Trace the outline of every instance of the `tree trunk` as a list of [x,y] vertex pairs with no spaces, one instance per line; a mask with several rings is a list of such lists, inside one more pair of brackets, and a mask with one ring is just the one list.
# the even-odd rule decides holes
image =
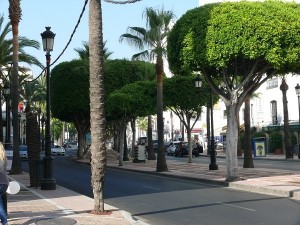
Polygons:
[[[238,138],[237,149],[237,156],[242,156],[241,142],[240,139],[241,138]],[[238,120],[237,118],[238,124],[238,137],[239,137],[240,137],[240,125],[239,114],[238,116]]]
[[13,39],[13,57],[12,80],[11,86],[12,94],[12,106],[13,128],[13,156],[12,165],[11,169],[10,174],[22,174],[21,161],[19,151],[19,125],[18,114],[19,92],[19,87],[18,72],[19,50],[18,29],[20,18],[21,20],[21,15],[20,0],[9,0],[9,14],[11,22],[12,27]]
[[132,141],[131,152],[131,157],[133,157],[133,151],[136,144],[136,128],[135,123],[136,121],[137,120],[133,119],[131,121],[132,137]]
[[85,137],[86,131],[86,129],[78,129],[78,144],[77,157],[78,159],[82,159],[84,155],[84,150],[86,143]]
[[245,106],[244,115],[245,135],[245,141],[244,158],[244,162],[243,167],[246,168],[254,168],[252,153],[251,142],[251,133],[250,128],[251,130],[250,113],[250,98],[251,97],[247,96],[245,102],[244,101]]
[[236,151],[237,150],[238,136],[238,116],[239,108],[236,103],[234,103],[230,104],[230,101],[227,102],[231,105],[226,104],[227,112],[228,112],[227,117],[227,122],[226,143],[226,158],[227,172],[227,176],[226,180],[230,182],[238,178],[239,177],[238,170],[238,163]]
[[147,134],[148,144],[147,148],[148,152],[148,160],[156,160],[156,157],[155,152],[153,147],[152,132],[152,119],[151,115],[149,116],[148,117],[148,123]]
[[32,187],[39,187],[40,185],[40,179],[36,179],[38,175],[42,175],[41,174],[37,174],[37,172],[36,168],[38,168],[36,164],[40,158],[40,152],[39,133],[39,129],[36,116],[33,112],[26,112],[26,142],[28,149],[28,163],[29,167],[30,185]]
[[103,195],[104,179],[106,168],[107,160],[106,156],[105,133],[106,122],[104,112],[104,85],[103,81],[104,77],[103,65],[104,67],[103,48],[102,17],[101,0],[90,0],[89,9],[89,34],[90,54],[90,58],[89,62],[90,66],[90,103],[91,137],[92,141],[91,146],[91,170],[92,176],[91,183],[93,191],[94,201],[94,207],[93,212],[96,213],[104,212],[104,200]]
[[129,161],[128,152],[127,139],[126,136],[127,138],[126,132],[127,134],[126,129],[127,131],[126,127],[128,126],[125,126],[124,137],[124,148],[123,161]]
[[157,162],[156,172],[161,172],[168,171],[168,168],[166,162],[164,146],[164,131],[163,110],[163,63],[162,56],[157,56],[156,66],[157,84],[157,119],[158,139],[158,145]]
[[288,86],[285,80],[285,78],[283,78],[280,87],[281,92],[282,90],[283,101],[283,105],[284,123],[284,142],[286,155],[286,159],[294,158],[293,157],[293,152],[290,150],[291,148],[290,132],[289,127],[289,121],[288,104],[287,95],[286,95],[288,88]]
[[125,129],[124,126],[125,128],[124,123],[121,127],[120,125],[119,133],[118,137],[119,135],[119,166],[123,166],[123,162],[124,146],[124,136],[126,127]]
[[187,129],[188,148],[188,163],[192,163],[192,143],[191,134],[191,130],[189,126]]

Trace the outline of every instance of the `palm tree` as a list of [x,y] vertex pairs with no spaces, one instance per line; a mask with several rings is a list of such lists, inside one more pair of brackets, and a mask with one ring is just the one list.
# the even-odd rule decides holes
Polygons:
[[[2,14],[0,17],[0,75],[0,79],[2,80],[2,84],[6,81],[10,80],[11,76],[11,70],[13,58],[13,40],[7,37],[10,33],[12,31],[10,22],[4,24],[4,17]],[[24,62],[30,65],[32,64],[40,66],[42,69],[43,65],[36,58],[30,55],[25,52],[24,48],[28,47],[32,47],[39,50],[39,42],[32,40],[30,40],[25,37],[19,37],[19,61]],[[0,107],[0,136],[2,142],[3,140],[2,127],[2,107]],[[23,67],[18,67],[19,71],[25,72],[27,68]],[[2,87],[0,85],[0,99],[2,99],[1,92]]]
[[291,147],[291,143],[289,125],[289,120],[288,105],[287,94],[288,86],[286,82],[285,77],[283,76],[281,85],[280,86],[280,90],[282,91],[283,101],[282,99],[283,105],[284,123],[284,142],[286,155],[286,159],[290,159],[293,158],[293,153],[290,149]]
[[94,202],[94,207],[93,212],[96,213],[104,212],[104,201],[103,196],[104,178],[106,167],[106,157],[105,134],[104,129],[105,131],[106,124],[104,112],[104,85],[103,80],[104,76],[103,65],[104,67],[103,37],[101,0],[90,0],[89,9],[89,53],[91,60],[89,60],[90,70],[90,107],[91,129],[91,135],[92,139],[91,148],[91,169],[92,177],[91,181],[93,190]]
[[39,48],[39,44],[34,41],[19,37],[19,29],[18,31],[19,23],[21,18],[22,12],[20,5],[20,0],[9,0],[9,16],[12,29],[13,36],[12,41],[12,61],[13,68],[12,66],[11,87],[12,93],[11,97],[12,101],[13,130],[13,156],[12,165],[10,173],[13,174],[18,174],[22,173],[20,156],[19,153],[19,127],[18,114],[19,92],[19,84],[18,80],[19,60],[28,60],[30,63],[39,64],[41,65],[37,59],[25,53],[23,49],[24,45],[28,46],[28,43],[24,43],[28,41],[36,48]]
[[[88,42],[83,42],[83,48],[76,48],[74,49],[78,54],[80,58],[80,59],[85,60],[89,60],[89,46]],[[105,48],[106,42],[107,42],[106,40],[103,44],[104,48],[103,50],[104,56],[104,60],[107,60],[109,57],[113,52],[109,52],[107,48]]]
[[[92,140],[91,147],[92,159],[91,163],[92,177],[92,183],[94,199],[94,208],[93,212],[96,213],[104,212],[104,203],[103,194],[104,178],[106,167],[106,163],[105,130],[106,124],[104,112],[104,82],[103,84],[104,73],[103,69],[104,63],[104,53],[102,18],[101,0],[90,0],[89,9],[89,38],[90,50],[89,54],[92,59],[89,63],[90,67],[90,105],[91,123],[91,132]],[[132,0],[122,1],[106,0],[104,1],[120,4],[132,3],[141,0]]]
[[13,47],[13,57],[12,64],[13,62],[11,87],[12,93],[12,106],[13,128],[13,158],[12,165],[10,173],[13,174],[18,174],[22,173],[21,162],[19,152],[19,136],[18,105],[19,90],[18,77],[18,73],[19,51],[19,32],[18,28],[21,17],[21,13],[20,0],[9,0],[9,15],[12,27],[13,39],[12,43]]
[[142,51],[132,56],[132,58],[137,60],[142,59],[156,60],[156,68],[157,90],[157,118],[158,140],[158,147],[157,164],[156,171],[158,172],[169,171],[166,162],[164,148],[164,143],[163,100],[163,75],[164,71],[163,66],[163,58],[166,54],[166,38],[170,30],[171,21],[174,17],[173,12],[169,11],[159,10],[155,10],[152,8],[146,8],[144,14],[147,20],[146,24],[146,28],[138,27],[128,27],[128,33],[122,34],[120,38],[121,43],[124,39],[130,44],[132,44]]

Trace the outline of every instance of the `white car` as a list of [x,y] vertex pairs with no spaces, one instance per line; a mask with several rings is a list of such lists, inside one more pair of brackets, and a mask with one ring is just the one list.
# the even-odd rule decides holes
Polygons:
[[27,149],[28,149],[26,145],[21,145],[19,146],[20,158],[23,159],[28,159],[28,153]]
[[58,145],[54,145],[51,149],[51,155],[60,155],[64,156],[65,154],[65,149],[62,147]]
[[167,155],[174,155],[175,154],[175,150],[178,145],[180,142],[181,141],[173,141],[175,142],[171,142],[169,146],[167,148]]

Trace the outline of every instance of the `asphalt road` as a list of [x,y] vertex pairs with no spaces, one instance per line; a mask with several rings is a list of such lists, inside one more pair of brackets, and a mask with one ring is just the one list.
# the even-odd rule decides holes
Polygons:
[[[153,225],[244,225],[300,225],[300,202],[285,198],[238,191],[227,188],[179,179],[176,179],[125,171],[121,169],[108,169],[106,175],[105,181],[104,196],[106,203],[127,211],[146,222]],[[53,170],[53,174],[58,184],[82,194],[92,197],[90,181],[91,174],[89,165],[79,164],[72,161],[66,156],[64,157],[58,156],[54,158]]]

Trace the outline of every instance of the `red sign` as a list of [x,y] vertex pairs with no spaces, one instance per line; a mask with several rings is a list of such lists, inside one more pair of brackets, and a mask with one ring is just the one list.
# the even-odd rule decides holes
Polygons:
[[22,112],[23,112],[24,108],[24,106],[23,102],[20,102],[18,105],[18,110]]
[[195,128],[197,129],[193,129],[192,128],[191,133],[202,133],[204,131],[200,128]]

